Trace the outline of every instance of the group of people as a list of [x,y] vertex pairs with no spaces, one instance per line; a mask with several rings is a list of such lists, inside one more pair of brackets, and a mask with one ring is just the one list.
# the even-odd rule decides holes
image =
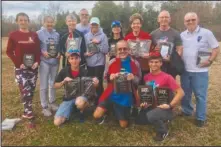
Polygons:
[[[219,44],[211,31],[198,25],[199,19],[196,13],[192,12],[188,12],[184,17],[184,23],[187,29],[180,34],[178,31],[170,27],[171,18],[169,12],[164,10],[159,13],[158,18],[159,28],[149,33],[142,30],[142,25],[145,25],[142,16],[137,13],[133,14],[129,19],[131,32],[124,36],[122,30],[122,26],[120,21],[113,21],[110,26],[112,30],[110,38],[108,39],[102,28],[98,17],[93,17],[89,20],[89,12],[85,9],[81,9],[79,16],[81,21],[77,25],[77,19],[74,15],[70,14],[66,16],[66,22],[67,28],[58,33],[54,28],[55,22],[53,17],[49,16],[45,16],[43,20],[43,25],[39,31],[35,32],[30,31],[28,26],[30,22],[28,14],[22,13],[17,14],[16,21],[20,29],[11,33],[10,32],[7,49],[7,56],[11,59],[15,66],[15,78],[20,90],[22,102],[24,105],[24,112],[22,117],[30,119],[34,117],[32,107],[32,101],[38,77],[38,71],[40,78],[40,99],[43,115],[47,117],[52,115],[52,111],[56,112],[54,120],[54,125],[59,126],[69,119],[73,111],[80,110],[80,120],[84,119],[83,111],[90,106],[88,99],[84,97],[68,97],[64,95],[62,103],[58,106],[55,101],[56,101],[55,89],[63,87],[68,82],[78,77],[92,77],[93,85],[96,89],[95,105],[96,107],[93,113],[94,118],[97,119],[108,117],[107,112],[112,112],[122,128],[128,127],[130,118],[133,113],[137,112],[135,119],[136,124],[153,124],[156,128],[156,136],[153,138],[158,141],[164,140],[168,134],[168,121],[173,120],[173,109],[181,102],[182,112],[181,116],[191,116],[194,109],[192,103],[192,91],[196,98],[196,125],[201,127],[205,124],[208,82],[208,73],[209,67],[216,58],[219,52]],[[146,103],[140,103],[140,97],[137,90],[139,85],[146,85],[154,82],[156,87],[167,87],[174,93],[171,102],[167,104],[162,104],[155,107]],[[138,57],[132,56],[130,47],[128,44],[128,40],[152,40],[149,53],[143,53]],[[123,71],[127,73],[127,80],[132,82],[132,92],[122,93],[116,93],[113,82],[119,75]],[[160,41],[173,43],[172,51],[166,57],[162,55],[158,44]],[[198,50],[207,51],[212,48],[211,56],[204,62],[199,65],[196,64]],[[35,54],[34,63],[31,68],[27,68],[22,61],[25,54]],[[51,42],[57,46],[58,52],[57,57],[51,58],[47,50]],[[182,73],[178,72],[172,65],[177,63],[176,58],[184,62],[185,68]],[[99,52],[88,52],[88,46],[91,42],[99,48]],[[115,45],[116,55],[109,55],[111,45]],[[181,77],[181,86],[176,81],[176,77],[179,73]],[[62,68],[59,72],[60,57],[62,57]],[[71,48],[72,43],[75,39],[75,48]],[[110,57],[107,63],[106,57]],[[105,87],[103,83],[107,84]]]

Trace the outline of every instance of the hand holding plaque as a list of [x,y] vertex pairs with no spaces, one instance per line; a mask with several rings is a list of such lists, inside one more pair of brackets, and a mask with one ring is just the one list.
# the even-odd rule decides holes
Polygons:
[[115,77],[114,82],[114,89],[116,93],[127,93],[132,92],[131,81],[128,81],[127,78],[127,73],[119,73],[117,77]]
[[23,64],[24,64],[26,68],[32,68],[33,65],[35,61],[35,57],[34,54],[24,54],[23,59]]
[[209,60],[210,57],[212,53],[211,52],[199,51],[198,52],[197,57],[197,61],[196,65],[200,67],[202,64]]
[[65,86],[65,93],[66,97],[70,98],[71,97],[75,98],[76,97],[80,95],[80,78],[78,78],[80,77],[76,78],[70,81],[67,81],[64,86]]

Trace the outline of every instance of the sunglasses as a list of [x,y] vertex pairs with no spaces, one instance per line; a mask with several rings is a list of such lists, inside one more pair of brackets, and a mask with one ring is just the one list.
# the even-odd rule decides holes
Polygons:
[[188,22],[192,21],[193,22],[197,20],[195,19],[189,19],[185,21]]
[[118,51],[122,52],[123,51],[127,51],[129,49],[125,47],[126,48],[118,48]]

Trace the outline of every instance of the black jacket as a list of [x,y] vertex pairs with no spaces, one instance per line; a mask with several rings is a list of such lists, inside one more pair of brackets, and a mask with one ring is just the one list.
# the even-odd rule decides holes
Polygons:
[[[66,58],[65,54],[67,50],[66,47],[66,42],[69,35],[68,29],[66,29],[61,32],[60,33],[60,39],[59,44],[61,52],[61,54],[63,57],[63,62],[62,66],[63,68],[67,65],[65,64],[66,62]],[[86,62],[84,55],[84,54],[86,51],[86,46],[84,37],[83,33],[79,31],[76,28],[73,32],[73,38],[83,37],[82,38],[82,40],[80,48],[81,62],[80,64],[81,66],[85,64]]]

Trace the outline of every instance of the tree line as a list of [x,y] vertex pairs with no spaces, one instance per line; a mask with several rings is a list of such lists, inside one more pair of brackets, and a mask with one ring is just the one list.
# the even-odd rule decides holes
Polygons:
[[[221,40],[221,33],[220,29],[221,23],[221,2],[216,1],[215,5],[209,1],[183,1],[151,2],[147,3],[140,1],[135,2],[133,6],[130,1],[125,1],[121,3],[117,4],[112,1],[100,1],[95,3],[94,7],[92,8],[92,12],[91,17],[95,16],[99,18],[101,22],[101,26],[104,32],[109,36],[111,32],[111,23],[113,20],[117,20],[121,21],[123,28],[123,33],[126,34],[130,31],[129,21],[129,17],[134,13],[139,13],[143,16],[144,22],[142,28],[145,31],[150,32],[154,30],[159,27],[157,21],[157,16],[161,10],[166,10],[170,12],[172,21],[170,26],[180,31],[180,32],[186,30],[183,22],[184,15],[188,12],[192,11],[197,13],[199,17],[200,21],[200,26],[210,29],[215,35],[220,42]],[[31,20],[30,27],[31,30],[35,31],[39,30],[42,25],[42,20],[45,15],[52,15],[56,20],[55,30],[59,31],[68,27],[65,23],[65,18],[67,14],[72,13],[76,16],[79,23],[79,18],[76,12],[74,11],[71,12],[62,10],[59,4],[56,4],[52,2],[49,2],[48,6],[44,9],[38,17],[33,20]],[[4,37],[8,36],[9,32],[13,31],[17,29],[14,16],[8,16],[2,15],[2,36]]]

